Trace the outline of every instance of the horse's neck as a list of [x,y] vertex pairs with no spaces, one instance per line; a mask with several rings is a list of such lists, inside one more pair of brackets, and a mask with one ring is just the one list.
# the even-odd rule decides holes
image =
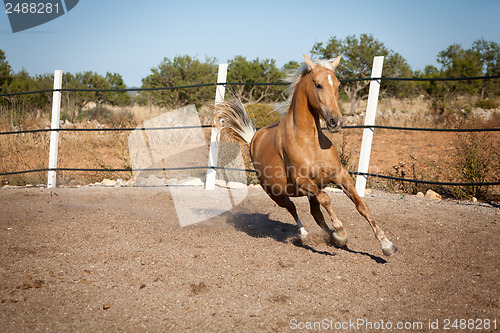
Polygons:
[[321,130],[320,127],[320,121],[319,117],[317,113],[310,110],[305,91],[302,87],[296,94],[292,100],[287,116],[290,117],[289,121],[293,126],[287,128],[287,130],[292,130],[296,132],[300,132],[301,135],[305,135],[309,137],[316,137]]

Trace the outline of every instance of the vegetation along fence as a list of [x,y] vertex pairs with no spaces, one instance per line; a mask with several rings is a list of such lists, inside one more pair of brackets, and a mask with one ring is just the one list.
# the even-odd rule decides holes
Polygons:
[[[111,89],[67,89],[61,87],[62,71],[55,71],[53,89],[4,94],[0,94],[0,98],[22,95],[53,92],[51,128],[42,129],[0,132],[0,135],[15,135],[29,133],[51,132],[50,143],[49,167],[41,169],[19,170],[1,173],[0,176],[4,176],[40,172],[48,172],[48,187],[56,187],[56,171],[93,172],[107,171],[112,172],[153,171],[164,171],[194,169],[207,169],[207,184],[210,177],[215,177],[215,170],[221,169],[226,170],[233,170],[245,172],[255,172],[255,170],[222,167],[216,165],[218,143],[215,139],[217,135],[216,130],[210,125],[174,127],[164,127],[142,128],[143,131],[174,130],[193,128],[212,128],[212,136],[208,166],[198,166],[171,168],[151,168],[145,169],[123,168],[57,168],[57,148],[59,132],[81,132],[132,131],[138,128],[89,128],[83,129],[71,128],[59,128],[61,92],[111,92],[189,89],[210,86],[217,86],[216,103],[224,98],[224,86],[263,85],[285,85],[289,83],[281,82],[257,83],[243,82],[239,83],[225,82],[227,67],[225,63],[219,66],[219,77],[217,83],[209,83],[180,86],[149,88]],[[461,129],[439,128],[422,128],[375,125],[375,117],[378,98],[378,92],[381,81],[463,81],[499,79],[500,75],[492,76],[433,78],[393,78],[381,76],[383,57],[375,57],[371,77],[365,78],[340,80],[342,83],[357,81],[370,81],[370,88],[364,125],[344,126],[344,129],[364,129],[360,155],[360,159],[357,172],[349,173],[357,176],[356,187],[360,195],[364,195],[367,177],[374,177],[412,183],[445,186],[500,186],[500,181],[463,183],[451,182],[439,182],[427,180],[421,180],[369,173],[368,166],[373,133],[374,129],[381,129],[411,131],[446,132],[477,132],[500,131],[500,128],[485,128]]]

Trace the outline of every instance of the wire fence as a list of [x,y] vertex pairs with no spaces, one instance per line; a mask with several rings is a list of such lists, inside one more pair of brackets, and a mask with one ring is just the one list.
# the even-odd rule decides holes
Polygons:
[[[246,82],[240,83],[229,82],[225,83],[205,83],[190,85],[164,87],[146,88],[108,89],[77,89],[71,88],[51,89],[23,92],[0,94],[0,97],[6,97],[41,93],[64,92],[115,92],[146,91],[154,91],[197,88],[202,87],[222,85],[227,86],[258,85],[289,85],[289,82],[267,82],[263,83],[253,82]],[[5,176],[39,172],[58,171],[83,172],[130,172],[153,171],[170,171],[179,170],[208,169],[247,172],[257,172],[253,169],[231,168],[211,166],[190,166],[192,167],[164,168],[148,168],[144,169],[124,168],[47,168],[17,171],[0,173],[0,176]],[[75,128],[43,129],[12,131],[0,132],[0,135],[13,135],[56,131],[59,132],[93,132],[128,131],[141,130],[145,131],[160,130],[177,130],[197,128],[211,128],[211,125],[201,125],[197,126],[159,127],[111,128],[95,128],[79,129]],[[445,132],[493,132],[500,131],[500,128],[472,128],[468,129],[446,128],[428,128],[370,125],[353,125],[351,126],[343,126],[344,129],[366,129],[364,128],[410,131]],[[469,183],[429,181],[383,175],[371,173],[355,172],[348,172],[352,175],[359,175],[412,183],[443,186],[496,186],[500,185],[500,181],[496,182],[477,182]],[[361,81],[371,81],[375,80],[388,81],[465,81],[499,79],[500,75],[494,75],[492,76],[458,77],[440,78],[408,78],[376,77],[349,79],[339,80],[342,83]]]
[[[54,131],[61,132],[110,132],[127,131],[142,130],[146,131],[161,130],[177,130],[199,128],[211,128],[213,125],[198,125],[194,126],[185,126],[163,127],[151,127],[119,128],[70,128],[48,129],[25,130],[0,132],[0,135],[22,134],[46,132],[50,132]],[[500,131],[500,128],[472,128],[468,129],[452,128],[431,128],[409,127],[374,125],[350,125],[341,127],[344,129],[366,129],[364,128],[396,130],[409,131],[416,131],[439,132],[495,132]],[[324,127],[321,129],[325,130],[328,128]]]

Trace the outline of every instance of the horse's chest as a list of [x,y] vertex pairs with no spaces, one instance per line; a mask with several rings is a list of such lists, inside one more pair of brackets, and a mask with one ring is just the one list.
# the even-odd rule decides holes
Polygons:
[[323,178],[329,178],[334,170],[335,164],[333,160],[330,156],[330,154],[320,153],[312,154],[306,153],[304,154],[299,154],[294,156],[294,158],[289,161],[289,168],[302,176],[308,177],[312,179]]

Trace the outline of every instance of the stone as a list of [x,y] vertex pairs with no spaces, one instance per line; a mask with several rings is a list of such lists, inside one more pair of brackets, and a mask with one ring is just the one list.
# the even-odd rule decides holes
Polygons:
[[239,182],[228,182],[227,185],[228,188],[232,189],[236,189],[247,188],[247,185]]
[[441,195],[440,195],[432,190],[429,189],[426,193],[425,196],[425,198],[435,200],[440,200],[442,199]]
[[323,190],[323,191],[328,192],[342,192],[342,190],[338,188],[334,187],[325,187]]
[[420,198],[424,198],[426,196],[421,192],[419,192],[415,195]]
[[108,179],[103,179],[105,180],[102,180],[101,184],[105,186],[114,186],[116,185],[116,181]]
[[33,285],[32,285],[28,283],[24,283],[23,285],[17,287],[17,289],[25,290],[33,288]]
[[34,281],[33,286],[36,288],[40,288],[45,284],[44,280],[39,280],[41,279]]
[[150,187],[159,186],[165,186],[165,184],[164,180],[156,177],[157,176],[151,175],[146,179],[146,180],[144,184],[146,186],[152,186]]
[[201,180],[200,178],[190,177],[185,179],[184,179],[179,182],[179,185],[188,186],[203,186],[204,184]]
[[179,180],[176,178],[168,178],[167,180],[167,184],[170,185],[177,185],[179,184]]

